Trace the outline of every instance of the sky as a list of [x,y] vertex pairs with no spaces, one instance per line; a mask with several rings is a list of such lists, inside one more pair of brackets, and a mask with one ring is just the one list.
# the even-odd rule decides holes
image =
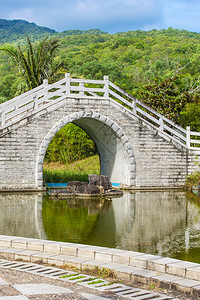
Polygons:
[[59,32],[70,29],[79,29],[83,30],[92,29],[99,29],[111,33],[122,32],[136,30],[166,29],[170,27],[196,32],[200,32],[200,0],[27,0],[0,0],[0,18],[9,20],[16,19],[21,19],[35,23],[40,26],[48,27]]

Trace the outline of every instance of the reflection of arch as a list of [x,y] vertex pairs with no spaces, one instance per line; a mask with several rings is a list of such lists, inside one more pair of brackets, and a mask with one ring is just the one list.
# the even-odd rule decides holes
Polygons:
[[34,209],[35,217],[35,222],[36,230],[38,234],[38,238],[41,239],[45,239],[46,241],[47,237],[46,234],[44,230],[42,215],[42,208],[43,196],[38,194],[36,194],[35,197],[35,211]]
[[36,187],[43,187],[43,163],[45,154],[48,146],[51,140],[60,129],[71,122],[77,125],[87,132],[96,144],[99,152],[101,164],[101,174],[110,176],[112,182],[117,182],[126,185],[135,185],[135,161],[132,147],[127,137],[118,125],[110,119],[98,113],[88,112],[77,112],[66,117],[55,124],[45,137],[40,147],[38,155],[36,171]]

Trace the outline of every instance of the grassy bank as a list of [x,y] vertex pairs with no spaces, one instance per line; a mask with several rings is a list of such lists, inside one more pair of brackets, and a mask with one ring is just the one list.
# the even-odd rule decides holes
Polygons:
[[43,171],[44,181],[50,183],[65,183],[71,180],[85,181],[86,183],[88,180],[88,174],[99,174],[100,172],[100,166],[99,157],[100,156],[97,155],[75,162],[71,164],[65,165],[58,163],[54,162],[48,163],[45,162],[43,167]]

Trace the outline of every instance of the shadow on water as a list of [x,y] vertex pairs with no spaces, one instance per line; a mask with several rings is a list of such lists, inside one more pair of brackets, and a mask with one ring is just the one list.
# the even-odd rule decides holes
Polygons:
[[138,191],[133,193],[127,192],[121,198],[103,199],[76,199],[60,200],[50,199],[47,195],[33,194],[0,194],[0,234],[20,236],[86,244],[104,246],[155,254],[192,261],[200,263],[200,201],[195,197],[189,197],[184,191],[140,192]]

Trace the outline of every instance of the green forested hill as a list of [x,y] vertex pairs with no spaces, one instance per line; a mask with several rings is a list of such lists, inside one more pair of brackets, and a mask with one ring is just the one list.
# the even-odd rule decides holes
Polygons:
[[37,40],[47,35],[55,33],[55,30],[50,29],[45,27],[38,26],[34,23],[30,23],[26,21],[22,20],[12,20],[0,19],[0,44],[7,43],[21,43],[24,41],[25,35],[26,34],[32,38],[33,40]]
[[[62,62],[63,72],[70,72],[72,76],[97,79],[102,79],[104,75],[109,75],[111,81],[115,83],[128,92],[142,100],[162,113],[180,123],[179,116],[182,110],[186,108],[187,103],[191,103],[198,104],[200,97],[198,88],[200,84],[200,33],[191,32],[169,28],[168,30],[132,31],[110,35],[99,30],[80,31],[82,30],[69,30],[59,33],[50,31],[40,33],[44,36],[55,35],[60,41],[60,47],[55,60]],[[26,88],[11,60],[2,51],[0,54],[0,101],[4,101],[17,95],[25,90]],[[32,37],[38,37],[38,29],[34,31],[30,33]],[[7,31],[0,26],[0,32],[5,30],[5,36]],[[9,42],[15,42],[19,40],[15,38]],[[0,36],[0,44],[2,43],[1,34]],[[24,33],[29,34],[28,29]],[[27,28],[31,28],[29,24]]]

